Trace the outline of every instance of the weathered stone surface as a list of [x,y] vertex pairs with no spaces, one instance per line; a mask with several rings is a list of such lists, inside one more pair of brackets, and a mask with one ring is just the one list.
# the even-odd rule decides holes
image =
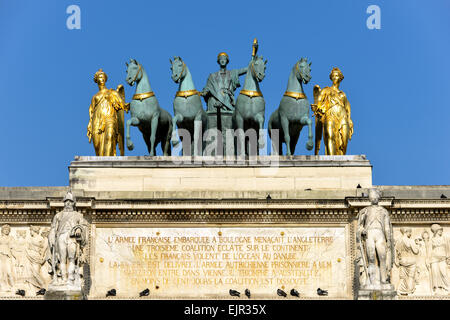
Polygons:
[[85,300],[86,298],[82,291],[78,290],[51,290],[47,291],[44,297],[45,300]]
[[[233,156],[229,163],[215,163],[214,158],[166,157],[76,157],[69,168],[70,174],[70,184],[74,190],[82,190],[86,192],[96,191],[149,192],[194,192],[198,191],[209,192],[256,192],[263,194],[288,190],[296,192],[310,190],[355,189],[359,185],[363,188],[369,188],[372,184],[372,168],[369,161],[363,156],[303,156],[281,157],[268,156],[258,158],[254,162],[246,160],[239,164]],[[203,160],[197,163],[197,159]]]
[[[227,159],[233,163],[214,164],[215,157],[194,162],[200,158],[178,157],[183,163],[175,163],[163,157],[115,157],[111,158],[77,157],[70,167],[71,185],[79,185],[79,189],[73,191],[77,198],[77,210],[91,223],[88,229],[90,245],[86,247],[88,257],[83,269],[84,292],[67,289],[67,293],[57,292],[49,285],[50,279],[46,233],[55,214],[63,209],[63,197],[69,187],[0,187],[0,222],[11,226],[10,238],[5,234],[2,238],[2,252],[11,251],[15,254],[2,262],[0,299],[43,299],[42,290],[48,289],[45,299],[104,299],[108,290],[117,289],[117,297],[111,296],[107,299],[138,298],[140,292],[146,288],[150,289],[149,299],[196,298],[201,299],[230,298],[229,289],[239,290],[242,296],[247,286],[213,286],[209,284],[180,284],[179,288],[165,284],[156,286],[158,268],[153,268],[152,263],[182,263],[182,259],[146,259],[136,248],[130,262],[147,262],[146,267],[141,264],[132,275],[119,276],[122,271],[117,267],[110,268],[106,262],[128,261],[130,244],[125,242],[110,245],[100,241],[112,235],[136,237],[143,236],[163,237],[166,230],[169,235],[220,237],[254,236],[258,232],[265,236],[289,237],[290,229],[295,234],[310,235],[321,229],[337,238],[329,248],[314,248],[314,254],[300,258],[311,262],[323,258],[331,262],[332,275],[325,262],[319,278],[283,274],[280,280],[307,281],[305,285],[296,282],[280,283],[272,287],[268,285],[249,286],[253,298],[270,299],[290,299],[289,291],[295,288],[300,294],[300,299],[390,299],[396,296],[400,299],[450,299],[448,292],[449,256],[445,248],[449,244],[450,220],[450,186],[377,186],[384,192],[379,204],[388,210],[392,221],[397,262],[390,275],[393,287],[375,290],[357,290],[363,271],[353,264],[358,252],[355,241],[356,223],[360,210],[370,205],[368,189],[372,187],[370,163],[362,156],[330,157],[299,156],[280,158],[278,166],[271,167],[272,157],[260,157],[256,163],[249,162],[237,163],[235,158]],[[178,272],[207,270],[217,272],[219,268],[213,268],[213,262],[224,262],[219,259],[199,259],[210,265],[195,269],[180,267]],[[26,249],[39,252],[39,259],[27,260]],[[442,237],[433,240],[432,224],[436,233],[442,226]],[[188,279],[213,279],[215,276],[199,276],[192,274]],[[316,291],[319,287],[329,292],[330,296],[318,296]],[[39,235],[35,232],[32,238],[30,226],[39,226]],[[293,261],[287,256],[277,260],[271,258],[263,261]],[[257,282],[267,278],[260,274],[251,277]],[[287,298],[276,295],[279,288],[288,294]],[[291,273],[295,268],[280,268],[273,269]],[[138,270],[143,270],[148,279],[143,282]],[[42,279],[44,288],[39,288],[35,279]],[[24,298],[17,294],[17,290],[25,290]],[[167,274],[168,279],[184,278]],[[271,254],[288,253],[268,250]],[[241,256],[240,262],[252,261]],[[136,284],[128,285],[131,276]],[[175,268],[166,266],[167,273]],[[36,283],[28,286],[27,279]],[[14,275],[8,281],[7,273]],[[428,234],[428,245],[424,245]],[[363,177],[368,183],[360,182]]]
[[[430,228],[434,224],[422,225],[417,225],[411,224],[394,227],[394,233],[396,257],[392,273],[392,281],[400,297],[404,298],[409,297],[422,297],[426,296],[443,297],[450,297],[450,224],[435,224],[436,227]],[[438,231],[434,233],[440,226],[443,230],[440,236]]]
[[363,289],[359,291],[358,296],[358,300],[398,300],[397,293],[393,288],[389,288],[385,290],[367,290]]
[[45,199],[49,197],[63,197],[69,188],[70,187],[64,186],[66,187],[0,187],[0,200],[26,200]]
[[[40,227],[35,225],[25,226],[23,224],[1,224],[2,233],[0,236],[0,298],[5,297],[18,297],[17,291],[24,290],[24,297],[41,297],[37,292],[42,289],[46,289],[50,281],[49,271],[51,267],[46,259],[48,255],[48,245],[47,238],[49,231],[49,227]],[[8,233],[7,229],[11,230]]]
[[[375,186],[382,191],[385,198],[392,197],[393,199],[440,200],[442,195],[450,199],[450,186],[389,186],[380,185]],[[3,205],[1,202],[8,201],[21,200],[25,202],[32,200],[39,200],[43,201],[57,199],[62,199],[69,187],[0,187],[0,209]],[[367,197],[367,188],[356,189],[351,187],[350,189],[343,189],[293,190],[274,191],[270,193],[272,199],[344,199],[348,197]],[[115,199],[123,199],[172,198],[174,192],[168,191],[135,191],[131,192],[123,191],[90,191],[78,190],[74,193],[77,197],[82,196],[91,198],[102,199],[114,198]],[[177,191],[178,197],[191,198],[242,198],[265,199],[267,193],[255,191],[242,191],[244,192],[230,190],[216,191],[203,191],[202,190],[185,192]],[[368,199],[365,203],[369,204]]]

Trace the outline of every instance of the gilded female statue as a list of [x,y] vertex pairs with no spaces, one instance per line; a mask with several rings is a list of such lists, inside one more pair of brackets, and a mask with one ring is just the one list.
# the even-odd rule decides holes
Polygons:
[[326,87],[322,89],[317,84],[313,89],[315,104],[312,104],[311,106],[316,118],[316,124],[315,155],[319,154],[321,138],[323,133],[325,146],[325,155],[346,155],[348,140],[352,138],[353,130],[353,123],[351,119],[351,111],[349,102],[344,92],[339,89],[340,82],[344,79],[342,72],[336,67],[332,69],[329,77],[334,84],[330,87]]
[[93,141],[95,151],[97,156],[116,156],[116,145],[119,144],[120,154],[124,156],[124,117],[123,110],[128,112],[128,106],[125,102],[124,89],[122,85],[118,86],[117,90],[110,89],[106,88],[105,84],[107,80],[107,76],[101,68],[94,74],[94,82],[98,83],[99,91],[93,97],[89,109],[90,120],[87,129],[87,134],[89,142]]

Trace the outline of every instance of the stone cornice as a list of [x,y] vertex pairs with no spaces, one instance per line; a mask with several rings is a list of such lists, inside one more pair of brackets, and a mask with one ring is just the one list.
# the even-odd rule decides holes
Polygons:
[[[248,210],[257,209],[281,209],[285,210],[310,209],[334,209],[338,210],[355,208],[353,209],[359,209],[370,205],[370,201],[366,198],[358,197],[347,197],[341,200],[333,199],[247,199],[131,199],[97,199],[90,197],[78,197],[76,207],[88,210],[142,210],[165,209],[180,210],[203,209],[225,209],[223,208]],[[394,211],[404,211],[408,209],[423,209],[420,211],[444,209],[450,209],[450,199],[443,199],[397,200],[393,197],[386,197],[381,199],[379,204]],[[8,200],[0,201],[0,210],[36,210],[59,209],[64,207],[62,198],[56,197],[50,197],[44,200]]]
[[107,157],[85,156],[76,156],[71,163],[69,168],[183,168],[206,167],[261,167],[270,168],[270,165],[276,163],[278,167],[369,167],[373,167],[365,155],[346,155],[340,156],[312,155],[304,156],[259,156],[256,158],[250,158],[243,159],[235,157],[209,157],[205,156],[199,157],[182,156],[178,157],[156,156],[157,157],[143,156],[125,156]]

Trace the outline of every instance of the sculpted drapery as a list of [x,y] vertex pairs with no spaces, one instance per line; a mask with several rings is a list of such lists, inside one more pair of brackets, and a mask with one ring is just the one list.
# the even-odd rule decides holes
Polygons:
[[95,151],[97,156],[116,156],[116,145],[119,144],[119,148],[122,156],[124,155],[124,116],[123,111],[128,111],[128,107],[124,100],[124,90],[122,85],[119,85],[117,90],[108,89],[104,86],[107,80],[107,76],[101,69],[94,75],[94,81],[99,85],[99,91],[93,97],[89,109],[90,120],[87,129],[87,134],[89,142],[93,141]]
[[330,74],[330,78],[334,84],[330,87],[326,87],[322,89],[317,85],[314,88],[314,92],[315,104],[312,105],[313,111],[316,117],[316,149],[315,154],[318,155],[322,133],[324,138],[325,150],[325,155],[345,155],[347,151],[348,140],[353,136],[353,123],[351,119],[351,111],[350,104],[345,93],[339,89],[340,82],[344,79],[342,72],[337,68],[333,68]]

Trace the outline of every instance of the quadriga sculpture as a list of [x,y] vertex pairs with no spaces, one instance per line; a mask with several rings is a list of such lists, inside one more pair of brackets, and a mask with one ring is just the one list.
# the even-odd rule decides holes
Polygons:
[[156,156],[156,146],[160,143],[164,156],[170,156],[171,152],[170,141],[172,133],[172,117],[167,111],[161,108],[155,95],[151,88],[147,74],[142,65],[138,63],[135,59],[131,59],[130,63],[126,63],[127,67],[127,74],[126,81],[132,87],[136,82],[136,91],[130,104],[131,118],[126,123],[126,140],[128,150],[134,150],[134,145],[130,137],[130,126],[137,126],[141,132],[148,149],[149,155]]
[[[309,109],[310,105],[303,90],[303,84],[307,84],[311,78],[311,63],[308,63],[306,58],[301,58],[292,68],[289,78],[287,88],[282,98],[278,109],[273,112],[270,118],[268,126],[270,136],[272,140],[272,149],[278,151],[278,154],[282,154],[282,143],[286,143],[286,156],[294,155],[295,148],[301,131],[304,125],[308,125],[308,139],[306,146],[306,150],[312,150],[313,144],[312,122],[309,116]],[[278,141],[273,141],[272,132],[273,129],[279,129]]]
[[[187,143],[183,140],[183,155],[191,155],[198,156],[203,154],[204,145],[203,140],[203,134],[207,129],[207,116],[202,104],[200,94],[195,88],[189,69],[181,57],[174,57],[173,61],[170,59],[172,74],[172,79],[175,83],[179,83],[179,87],[174,99],[173,105],[174,109],[174,116],[172,120],[173,130],[177,124],[179,130],[180,128],[188,131],[190,135],[190,150],[187,149]],[[173,147],[178,145],[179,141],[174,131],[172,138]],[[185,139],[186,138],[183,133],[179,134]]]
[[265,144],[262,137],[259,133],[264,128],[265,112],[265,100],[258,84],[264,79],[267,60],[265,62],[262,56],[257,56],[256,53],[258,46],[255,38],[253,50],[252,58],[248,66],[243,89],[241,90],[236,102],[236,105],[233,116],[233,122],[236,130],[240,129],[244,132],[250,129],[255,129],[258,139],[258,146],[256,146],[256,152],[252,152],[251,138],[247,144],[244,135],[237,135],[237,155],[243,155],[245,150],[246,155],[257,154],[259,149],[264,147]]

